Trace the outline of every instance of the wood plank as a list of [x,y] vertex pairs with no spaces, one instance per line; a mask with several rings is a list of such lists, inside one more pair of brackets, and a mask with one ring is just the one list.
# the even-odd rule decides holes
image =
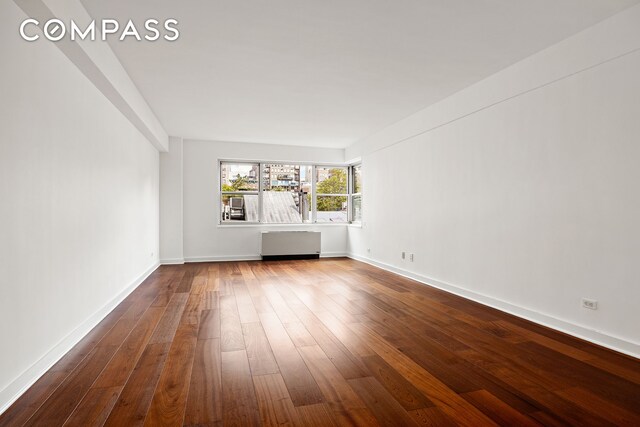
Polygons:
[[216,270],[211,270],[212,267],[209,267],[207,279],[207,282],[206,291],[211,292],[216,292],[218,291],[220,287],[220,283],[219,272],[216,268]]
[[582,361],[592,359],[593,355],[585,351],[571,347],[571,346],[561,342],[525,329],[508,321],[501,320],[494,323],[501,325],[503,327],[514,331],[530,340],[559,352],[565,355]]
[[194,277],[194,273],[192,265],[185,265],[185,273],[177,288],[175,290],[176,293],[189,293],[191,289],[192,284]]
[[[640,406],[640,386],[630,381],[616,378],[599,369],[580,361],[576,361],[569,357],[536,343],[530,342],[517,345],[526,350],[528,354],[535,354],[545,365],[548,373],[557,375],[568,383],[590,390],[595,394],[603,398],[615,400],[618,405],[630,411],[637,411]],[[591,386],[597,384],[596,388]]]
[[361,324],[351,324],[350,326],[355,332],[367,337],[368,345],[372,347],[380,357],[407,379],[431,401],[457,423],[464,426],[495,425],[491,420],[432,375],[417,364],[412,360],[382,339],[365,326]]
[[292,341],[296,347],[315,345],[318,344],[305,327],[301,322],[293,322],[284,324],[284,326]]
[[[360,378],[370,375],[367,369],[362,362],[359,354],[355,354],[347,348],[346,342],[336,337],[331,330],[327,327],[325,322],[327,318],[333,316],[327,312],[318,313],[319,318],[314,315],[301,315],[303,322],[318,344],[331,360],[345,379]],[[355,339],[349,343],[356,346],[356,349],[365,353],[369,353],[370,349],[363,350],[364,346],[360,346],[361,340]],[[343,330],[338,332],[347,335]]]
[[265,295],[260,295],[258,296],[252,296],[252,300],[257,313],[273,313],[274,310],[270,303],[268,299]]
[[250,323],[259,322],[258,314],[255,308],[246,284],[245,285],[244,281],[233,285],[234,295],[235,295],[240,319],[241,323]]
[[[295,311],[298,318],[316,342],[328,356],[341,373],[345,379],[363,377],[369,375],[366,369],[357,355],[353,354],[346,346],[346,343],[355,346],[361,346],[362,343],[354,336],[352,341],[340,340],[322,322],[327,319],[333,319],[337,321],[330,312],[322,312],[312,313],[309,308],[295,297],[300,305],[297,305]],[[343,324],[340,324],[342,329],[346,328]],[[281,293],[287,290],[280,289]],[[345,332],[341,329],[340,334]],[[288,299],[290,305],[292,300]],[[370,353],[369,348],[366,352]],[[321,316],[322,320],[317,317]]]
[[146,346],[164,311],[164,307],[150,307],[138,323],[114,356],[93,384],[92,388],[124,386]]
[[318,345],[312,346],[300,347],[299,351],[323,394],[338,424],[345,425],[349,425],[372,426],[377,424],[375,419],[365,404],[353,390]]
[[89,354],[73,372],[64,381],[56,391],[33,415],[28,422],[32,425],[40,425],[63,424],[89,389],[99,374],[115,353],[126,336],[126,330],[136,323],[134,318],[122,318],[114,327]]
[[522,389],[520,379],[529,384],[551,391],[563,388],[563,382],[559,377],[550,373],[545,366],[531,362],[527,352],[520,350],[518,346],[504,343],[481,332],[470,326],[454,326],[447,329],[468,345],[470,349],[456,353],[464,357],[484,365],[487,371],[491,371],[495,375],[500,370],[500,377],[505,383],[507,378],[510,384],[517,388]]
[[186,324],[198,326],[200,321],[202,308],[201,307],[203,302],[201,293],[204,282],[194,279],[192,291],[189,295],[189,297],[186,303],[181,317],[179,323],[182,324]]
[[245,349],[245,344],[243,339],[242,328],[234,295],[224,295],[220,297],[220,313],[221,335],[221,351],[232,351]]
[[194,360],[192,369],[184,422],[185,425],[192,426],[213,425],[218,422],[222,423],[222,390],[220,339],[210,339],[197,341]]
[[301,406],[296,408],[299,421],[299,425],[311,427],[333,427],[338,426],[337,422],[333,416],[331,411],[326,403],[320,403],[311,405]]
[[360,314],[365,314],[366,310],[347,297],[341,294],[329,294],[328,296],[338,304],[346,311],[353,315]]
[[76,345],[51,368],[50,372],[63,372],[68,374],[78,367],[81,362],[103,339],[111,330],[128,310],[135,301],[135,298],[130,299],[128,298],[120,304]]
[[225,296],[234,295],[233,288],[233,279],[229,276],[225,276],[225,278],[221,278],[219,281],[218,292],[219,296]]
[[149,341],[150,344],[166,343],[170,343],[173,339],[183,311],[189,296],[187,293],[175,293],[166,308],[164,313],[152,336]]
[[379,383],[374,377],[366,377],[349,380],[350,385],[365,402],[377,420],[379,425],[393,427],[398,425],[409,426],[419,426],[401,406]]
[[529,415],[536,420],[542,425],[546,427],[565,427],[568,425],[572,425],[564,422],[557,417],[552,414],[547,413],[543,411],[537,411]]
[[48,371],[15,402],[7,409],[4,413],[0,414],[0,426],[22,426],[36,411],[55,391],[68,375],[68,372],[56,371]]
[[605,360],[598,358],[591,358],[593,359],[585,360],[584,362],[616,376],[620,378],[640,384],[640,368],[635,369],[620,365],[614,362],[609,360]]
[[532,378],[527,371],[514,370],[509,367],[499,364],[488,364],[483,367],[502,381],[522,396],[530,401],[533,406],[542,410],[528,412],[526,414],[539,420],[541,415],[545,420],[547,415],[555,415],[551,418],[555,420],[561,425],[580,425],[592,423],[598,423],[601,425],[607,425],[607,423],[602,417],[593,417],[579,407],[566,400],[561,398],[558,394],[539,383],[535,377]]
[[414,386],[401,375],[381,358],[377,355],[373,355],[362,358],[372,374],[378,381],[389,393],[406,411],[436,406],[428,399]]
[[[319,313],[319,319],[327,330],[335,337],[336,337],[348,352],[356,356],[362,357],[367,356],[374,355],[375,353],[367,344],[364,340],[330,314],[331,313]],[[364,377],[368,375],[360,375]],[[352,376],[354,379],[356,376]]]
[[282,377],[279,373],[271,374],[255,376],[253,378],[262,424],[266,426],[291,426],[298,425],[298,414],[294,406]]
[[259,411],[254,389],[247,356],[245,350],[222,352],[221,364],[223,397],[223,425],[252,426],[260,426]]
[[111,426],[116,427],[125,426],[138,426],[143,425],[149,407],[159,378],[161,373],[170,347],[170,343],[156,343],[154,344],[149,344],[143,353],[134,370],[127,382],[105,424],[105,426]]
[[270,304],[276,314],[282,323],[289,323],[298,321],[298,320],[295,314],[274,286],[269,284],[263,284],[262,289]]
[[608,420],[619,426],[627,425],[631,426],[633,425],[640,426],[640,413],[627,410],[620,407],[598,396],[592,392],[579,387],[575,387],[568,389],[555,392],[565,399],[583,408],[587,411],[597,415],[603,415]]
[[197,338],[197,325],[183,324],[178,330],[169,352],[149,410],[145,420],[145,425],[149,426],[160,425],[180,425],[183,421],[185,412],[190,379]]
[[252,269],[252,264],[249,262],[239,263],[239,268],[240,270],[245,283],[256,279],[255,275]]
[[92,388],[85,396],[78,406],[64,424],[65,427],[74,427],[97,426],[103,425],[116,402],[122,390],[120,385],[115,387],[99,388]]
[[454,427],[458,425],[439,408],[437,407],[432,407],[428,408],[424,408],[408,411],[409,414],[418,425],[428,427]]
[[165,291],[166,292],[161,292],[154,300],[152,304],[153,307],[166,307],[171,299],[172,295],[173,297],[173,292]]
[[243,334],[246,345],[247,354],[251,370],[253,376],[278,373],[279,369],[268,341],[265,334],[261,322],[255,323],[247,323],[242,325]]
[[260,315],[261,321],[267,337],[292,400],[295,406],[301,406],[319,403],[325,401],[315,381],[280,321],[276,315],[272,313],[264,313]]
[[539,423],[524,415],[517,411],[507,404],[485,390],[479,390],[472,392],[466,393],[462,395],[464,398],[483,412],[500,425],[536,426],[540,426]]
[[216,291],[209,291],[205,290],[204,292],[202,304],[201,309],[206,310],[219,309],[219,293]]
[[201,314],[200,326],[199,327],[198,339],[201,340],[220,338],[221,334],[221,328],[220,311],[217,309],[213,309],[209,310],[203,310]]

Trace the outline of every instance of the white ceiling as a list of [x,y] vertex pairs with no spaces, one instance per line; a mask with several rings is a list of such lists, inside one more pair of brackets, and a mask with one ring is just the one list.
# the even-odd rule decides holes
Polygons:
[[178,18],[181,37],[177,42],[113,41],[110,45],[169,134],[189,138],[333,147],[344,147],[520,60],[638,2],[633,0],[183,0],[81,0],[93,18],[133,19],[140,27],[147,18]]

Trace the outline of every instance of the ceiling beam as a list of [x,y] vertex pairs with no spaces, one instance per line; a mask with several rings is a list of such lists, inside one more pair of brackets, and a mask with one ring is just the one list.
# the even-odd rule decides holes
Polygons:
[[[55,43],[55,44],[114,106],[150,141],[155,148],[162,152],[168,151],[168,134],[145,100],[108,44],[97,37],[94,42],[88,39],[71,41],[68,36]],[[38,20],[41,26],[50,19],[57,18],[68,24],[72,20],[84,28],[92,19],[79,0],[14,0],[17,5],[31,18]],[[50,42],[41,38],[40,42]],[[96,33],[100,32],[97,27]]]

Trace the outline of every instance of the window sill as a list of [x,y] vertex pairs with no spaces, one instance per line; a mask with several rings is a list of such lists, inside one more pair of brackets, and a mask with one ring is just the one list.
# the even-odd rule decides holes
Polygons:
[[313,227],[340,227],[351,226],[347,223],[302,223],[280,224],[253,223],[243,224],[224,224],[218,223],[216,228],[257,228],[255,227],[264,228],[283,228],[300,227],[304,228]]

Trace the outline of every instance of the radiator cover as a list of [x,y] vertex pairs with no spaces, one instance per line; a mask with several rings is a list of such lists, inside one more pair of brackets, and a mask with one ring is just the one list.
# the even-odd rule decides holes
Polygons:
[[301,258],[318,258],[321,251],[321,232],[307,231],[270,231],[268,232],[262,232],[262,239],[261,254],[263,259],[278,259]]

